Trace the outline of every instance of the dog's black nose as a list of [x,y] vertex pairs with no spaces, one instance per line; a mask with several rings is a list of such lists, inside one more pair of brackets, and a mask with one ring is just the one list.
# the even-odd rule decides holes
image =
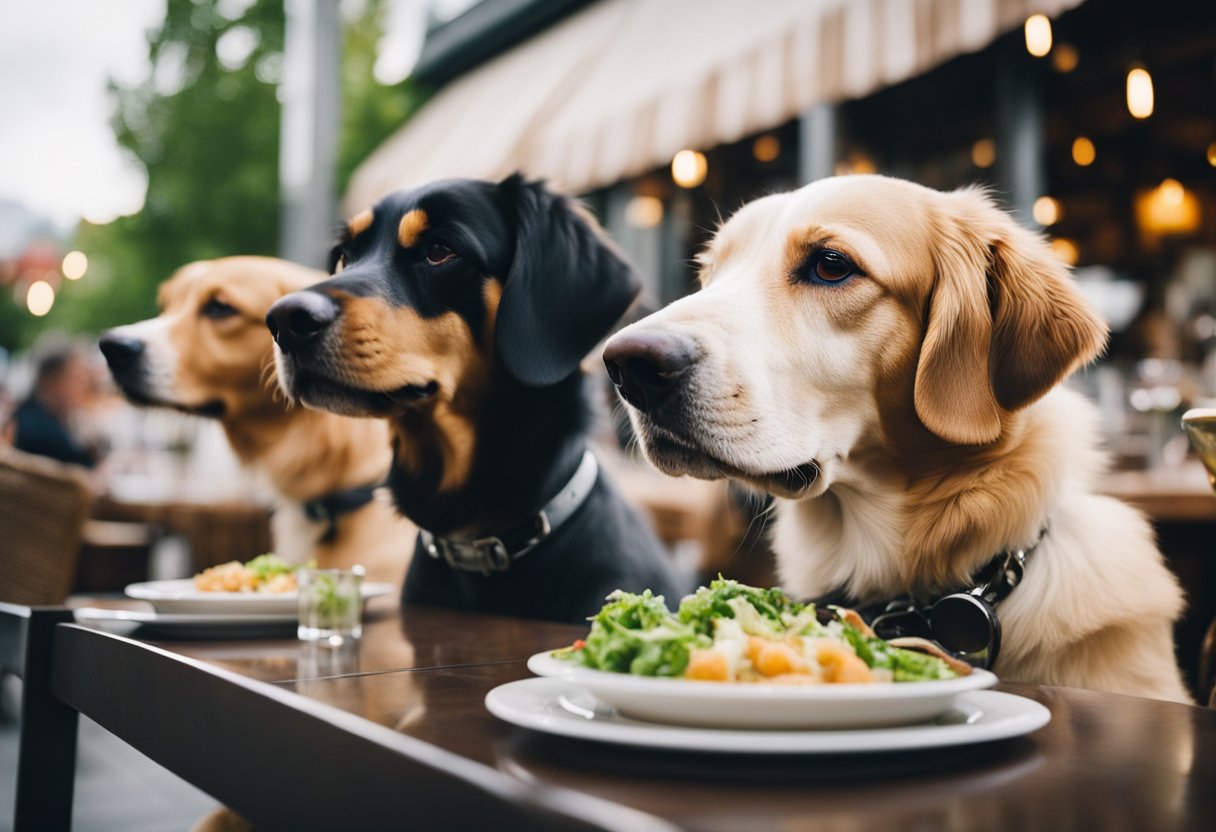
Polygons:
[[643,412],[652,410],[668,397],[680,378],[693,366],[699,357],[698,346],[691,339],[669,332],[653,330],[642,330],[637,332],[621,333],[609,340],[604,351],[603,357],[609,376],[627,402]]
[[332,299],[320,293],[306,290],[290,294],[276,301],[270,308],[266,317],[266,323],[274,339],[285,352],[290,352],[318,336],[338,317],[339,307]]
[[99,340],[99,347],[111,369],[116,370],[129,366],[137,360],[144,351],[144,342],[135,338],[117,334],[111,331],[103,334]]

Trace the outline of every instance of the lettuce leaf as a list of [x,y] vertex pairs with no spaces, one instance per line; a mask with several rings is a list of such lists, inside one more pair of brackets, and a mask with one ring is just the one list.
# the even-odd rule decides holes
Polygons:
[[707,587],[700,587],[694,594],[682,599],[677,615],[680,621],[690,626],[700,634],[713,635],[713,618],[735,618],[735,611],[729,602],[738,598],[746,601],[779,632],[785,630],[791,620],[806,608],[804,604],[794,601],[778,588],[760,589],[720,576]]
[[647,676],[681,676],[687,666],[691,649],[711,646],[712,640],[679,621],[667,608],[662,596],[654,596],[648,589],[639,595],[618,590],[608,597],[608,602],[592,620],[591,629],[583,645],[556,651],[554,655],[589,668]]

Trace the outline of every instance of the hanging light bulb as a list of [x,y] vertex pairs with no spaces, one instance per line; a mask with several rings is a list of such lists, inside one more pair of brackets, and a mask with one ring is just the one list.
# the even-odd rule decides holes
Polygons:
[[1080,58],[1079,53],[1075,46],[1068,43],[1061,43],[1052,51],[1052,63],[1054,68],[1061,73],[1068,73],[1073,71],[1077,67]]
[[1068,238],[1059,237],[1051,240],[1050,245],[1053,252],[1061,261],[1070,266],[1076,266],[1079,259],[1079,250],[1075,241]]
[[1127,107],[1132,116],[1138,119],[1145,119],[1152,115],[1154,108],[1154,93],[1152,79],[1147,70],[1141,67],[1136,67],[1129,71],[1127,76],[1126,87]]
[[1092,140],[1084,136],[1078,136],[1074,141],[1072,145],[1072,157],[1075,163],[1079,166],[1085,167],[1093,163],[1096,157],[1096,150]]
[[47,281],[39,280],[32,283],[28,288],[26,300],[28,310],[33,316],[42,317],[49,313],[55,301],[55,290]]
[[755,139],[752,146],[753,155],[756,160],[765,163],[774,161],[780,155],[781,149],[780,141],[777,136],[770,134],[765,134]]
[[644,229],[654,228],[662,222],[664,211],[664,204],[658,197],[647,195],[636,195],[629,200],[625,208],[625,219],[628,225],[635,228]]
[[671,170],[673,181],[682,188],[690,189],[698,186],[705,180],[707,173],[707,160],[704,154],[690,149],[684,149],[675,154],[672,161]]
[[1050,21],[1045,15],[1035,14],[1027,18],[1024,25],[1026,48],[1033,57],[1044,57],[1051,51],[1052,43],[1052,29]]
[[64,256],[61,266],[62,273],[68,280],[77,280],[81,278],[86,274],[88,267],[88,261],[87,257],[83,252],[77,251],[70,251]]
[[985,138],[976,141],[972,146],[971,151],[971,158],[974,165],[979,168],[989,168],[995,163],[996,157],[996,149],[995,142],[991,139]]
[[1032,208],[1032,215],[1036,222],[1043,226],[1050,226],[1058,222],[1062,214],[1060,203],[1055,198],[1048,196],[1041,196],[1034,201]]

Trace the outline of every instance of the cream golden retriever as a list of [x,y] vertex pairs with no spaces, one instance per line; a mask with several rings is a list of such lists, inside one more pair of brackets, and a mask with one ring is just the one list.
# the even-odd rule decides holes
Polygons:
[[608,369],[626,401],[648,459],[666,474],[738,479],[777,496],[774,540],[780,579],[787,589],[809,599],[840,590],[865,603],[967,587],[975,570],[1002,551],[1033,545],[1042,527],[1049,529],[1028,562],[1024,581],[998,606],[1005,639],[994,669],[1005,680],[1085,687],[1189,702],[1174,657],[1172,626],[1183,606],[1182,593],[1156,548],[1151,527],[1130,507],[1094,492],[1104,469],[1095,410],[1083,397],[1057,385],[1103,349],[1107,328],[1081,297],[1042,237],[1018,226],[979,189],[942,192],[878,175],[828,179],[749,203],[722,226],[701,257],[702,290],[617,333],[604,350]]
[[[380,482],[387,473],[391,458],[387,427],[382,421],[353,419],[287,405],[273,378],[273,343],[264,319],[274,300],[326,277],[323,273],[270,257],[231,257],[187,264],[159,288],[160,316],[108,331],[100,343],[119,388],[136,404],[168,407],[218,419],[239,460],[265,473],[279,496],[271,527],[277,554],[296,564],[314,559],[322,568],[364,565],[369,580],[402,583],[417,529],[398,515],[387,500],[373,499],[357,507],[358,498],[340,498],[341,493]],[[329,520],[307,515],[304,505],[324,499],[337,508]]]

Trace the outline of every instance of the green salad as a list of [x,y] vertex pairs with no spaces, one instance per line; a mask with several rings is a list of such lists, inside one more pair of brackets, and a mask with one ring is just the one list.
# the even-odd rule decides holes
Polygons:
[[855,612],[834,607],[828,623],[822,623],[814,605],[797,602],[778,589],[760,589],[721,577],[682,600],[676,613],[668,609],[662,596],[615,591],[592,621],[589,635],[553,655],[586,668],[644,676],[682,678],[710,681],[763,682],[795,685],[902,682],[952,679],[970,672],[968,666],[943,654],[935,655],[895,645],[875,636]]

